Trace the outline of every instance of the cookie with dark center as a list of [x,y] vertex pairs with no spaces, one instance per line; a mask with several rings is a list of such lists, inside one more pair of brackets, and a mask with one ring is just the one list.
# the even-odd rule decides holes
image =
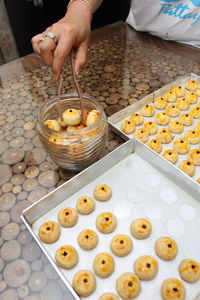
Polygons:
[[140,280],[136,274],[128,272],[126,273],[124,273],[120,276],[118,278],[116,282],[116,288],[119,294],[122,299],[132,299],[138,296],[141,290],[141,285]]
[[169,278],[164,281],[161,287],[161,293],[163,300],[184,300],[186,295],[186,290],[183,284],[179,279],[173,278]]
[[89,296],[95,291],[96,287],[96,280],[94,274],[88,270],[81,270],[74,275],[73,282],[73,287],[77,294],[81,297],[85,297]]
[[112,256],[108,253],[100,253],[95,257],[94,261],[93,266],[95,274],[102,278],[106,278],[110,276],[114,271],[115,266],[115,262]]
[[128,255],[132,250],[133,248],[133,244],[131,238],[127,235],[123,234],[119,234],[115,236],[114,236],[111,241],[110,244],[111,251],[116,255],[121,257],[124,256]]
[[138,239],[143,239],[147,238],[150,235],[152,228],[151,222],[146,219],[142,218],[139,218],[131,222],[130,229],[132,236]]
[[39,229],[38,234],[41,240],[45,243],[51,244],[52,243],[56,242],[60,236],[60,227],[58,223],[51,221],[49,221],[42,224],[41,225]]
[[81,248],[85,250],[90,250],[96,247],[96,246],[98,242],[98,237],[96,233],[92,230],[91,229],[88,229],[81,231],[78,236],[78,243]]
[[82,214],[86,215],[91,213],[95,208],[95,202],[91,197],[87,196],[83,196],[79,198],[76,203],[76,207],[79,213]]
[[66,245],[59,247],[56,252],[55,256],[55,260],[59,267],[66,269],[70,269],[74,267],[77,264],[78,260],[78,254],[75,248],[71,246],[67,245]]
[[100,184],[102,185],[98,185],[95,189],[93,193],[94,194],[94,198],[99,201],[103,201],[101,202],[108,201],[112,196],[112,192],[111,188],[108,185],[104,184]]
[[165,260],[172,260],[176,257],[178,249],[176,242],[171,238],[169,237],[162,237],[158,239],[155,244],[155,250],[156,254],[162,259]]
[[57,217],[59,222],[61,226],[66,227],[71,227],[75,225],[77,223],[78,219],[78,215],[77,211],[73,208],[69,207],[62,208],[59,212]]
[[200,280],[200,263],[191,259],[184,259],[186,260],[182,260],[179,265],[179,273],[182,279],[190,283],[194,283]]
[[114,231],[117,225],[117,220],[115,216],[112,213],[108,212],[103,212],[97,216],[96,222],[96,226],[99,231],[106,234],[110,233]]
[[140,279],[141,280],[149,280],[153,279],[156,275],[158,271],[158,264],[157,260],[154,257],[146,255],[138,258],[137,259],[134,264],[134,269],[135,273]]

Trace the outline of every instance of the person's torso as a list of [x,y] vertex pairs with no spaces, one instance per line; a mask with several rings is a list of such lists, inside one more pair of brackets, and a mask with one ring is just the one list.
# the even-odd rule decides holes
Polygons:
[[181,42],[186,43],[197,46],[200,46],[200,0],[136,0],[132,0],[132,2],[127,22],[137,30],[150,32],[151,34],[156,35],[164,39],[171,40],[175,40]]

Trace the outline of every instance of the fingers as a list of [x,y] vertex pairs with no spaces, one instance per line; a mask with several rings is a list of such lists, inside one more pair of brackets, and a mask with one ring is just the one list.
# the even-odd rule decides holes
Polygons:
[[66,58],[69,54],[72,49],[75,42],[75,35],[71,34],[67,34],[69,35],[63,35],[59,40],[56,48],[54,53],[54,57],[52,65],[52,70],[55,74],[57,79],[59,79],[61,72],[63,66]]
[[39,34],[35,36],[31,39],[33,50],[36,54],[41,55],[39,44],[40,44],[40,37],[41,39],[43,34]]
[[74,62],[75,71],[78,76],[79,73],[81,68],[87,63],[88,57],[88,45],[89,47],[88,43],[83,43],[85,44],[81,44],[78,48],[75,55]]
[[44,63],[48,65],[48,66],[52,66],[53,61],[54,57],[54,51],[56,48],[56,44],[54,40],[50,38],[46,37],[39,45],[39,47],[42,59],[43,59]]

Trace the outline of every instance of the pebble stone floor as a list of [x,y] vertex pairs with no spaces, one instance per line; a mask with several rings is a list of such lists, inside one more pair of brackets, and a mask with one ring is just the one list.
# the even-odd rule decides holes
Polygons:
[[[43,148],[37,136],[36,125],[38,110],[42,103],[57,94],[57,84],[48,68],[43,66],[11,81],[4,88],[0,88],[0,232],[0,300],[62,300],[67,299],[66,293],[57,275],[20,219],[21,211],[73,176],[71,172],[60,169],[51,159]],[[96,98],[103,106],[108,116],[137,101],[153,91],[183,75],[189,72],[200,74],[200,68],[197,62],[159,47],[152,43],[148,44],[140,39],[132,37],[129,30],[127,34],[123,31],[118,31],[110,38],[104,38],[91,45],[88,65],[81,73],[79,78],[83,91]],[[64,71],[64,81],[63,92],[74,92],[70,68],[67,61]],[[122,140],[111,132],[109,132],[107,144],[103,156],[121,144]]]

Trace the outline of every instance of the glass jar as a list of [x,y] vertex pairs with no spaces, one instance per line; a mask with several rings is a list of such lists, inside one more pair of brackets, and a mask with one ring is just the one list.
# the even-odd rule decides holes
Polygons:
[[82,129],[71,132],[63,131],[55,131],[42,124],[47,120],[51,119],[55,120],[59,118],[58,107],[60,105],[60,111],[63,112],[68,108],[80,109],[80,102],[77,94],[64,94],[47,102],[41,107],[38,115],[37,130],[41,141],[44,147],[52,159],[54,161],[61,167],[73,171],[80,171],[97,161],[104,147],[107,134],[107,120],[103,108],[94,98],[83,95],[83,104],[84,108],[90,111],[94,109],[99,112],[99,118],[90,126],[85,127]]

